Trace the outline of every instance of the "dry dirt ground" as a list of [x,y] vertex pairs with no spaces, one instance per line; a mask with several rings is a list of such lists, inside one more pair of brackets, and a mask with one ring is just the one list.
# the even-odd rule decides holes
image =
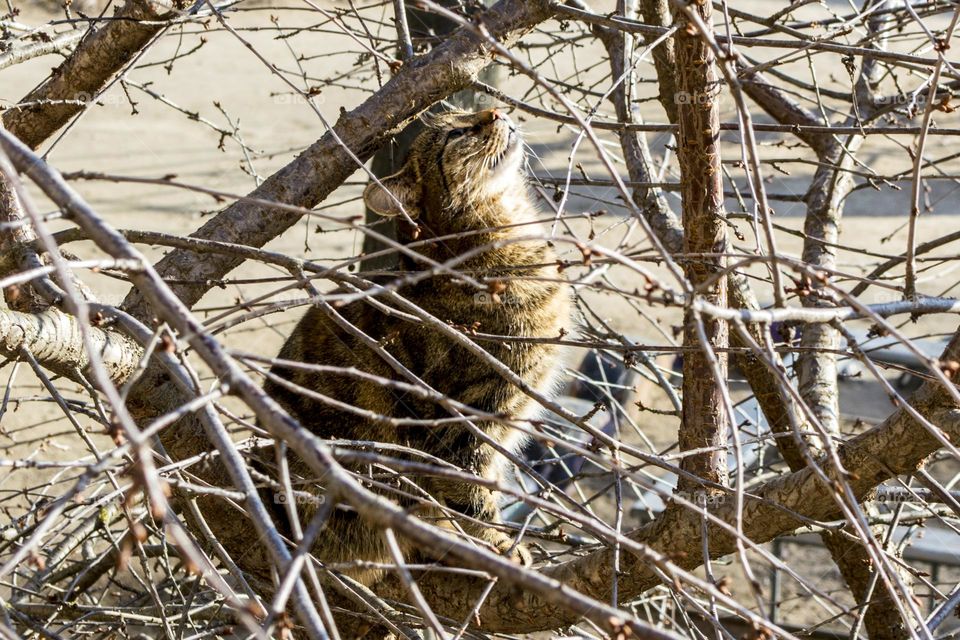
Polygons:
[[[161,40],[146,54],[140,67],[128,74],[126,91],[115,85],[67,131],[44,149],[48,160],[63,172],[80,170],[157,179],[175,173],[178,181],[238,194],[248,192],[326,130],[318,115],[285,85],[233,35],[211,23],[207,29],[191,27]],[[355,42],[335,33],[305,33],[281,40],[268,17],[284,28],[313,25],[320,19],[304,5],[286,4],[263,10],[263,5],[243,5],[230,21],[240,36],[302,86],[298,63],[312,80],[340,71],[347,73],[347,86],[326,88],[315,102],[328,122],[366,98],[376,82],[354,81],[348,73],[357,54]],[[0,418],[0,454],[5,459],[72,460],[90,453],[80,448],[75,429],[45,396],[36,378],[23,366],[0,368],[0,381],[11,381],[8,409]],[[116,227],[188,234],[222,206],[211,197],[159,184],[119,184],[106,181],[84,182],[75,185],[108,222]],[[853,249],[869,247],[882,254],[896,255],[904,251],[908,202],[905,192],[886,187],[858,190],[847,204],[842,243]],[[603,176],[594,150],[584,141],[570,159],[575,134],[548,122],[521,116],[532,155],[530,166],[534,175],[562,177],[579,162],[588,175]],[[328,220],[305,219],[270,244],[268,248],[330,264],[357,254],[362,244],[361,232],[343,229]],[[618,296],[589,291],[583,295],[614,329],[655,345],[672,339],[680,318],[675,310],[631,306]],[[556,230],[584,239],[592,230],[599,241],[614,247],[628,232],[638,241],[643,233],[629,226],[612,188],[581,189],[566,205],[569,212],[608,211],[590,223],[578,219]],[[221,334],[226,344],[268,356],[276,353],[300,309],[249,321]],[[271,287],[235,281],[284,275],[258,265],[245,265],[230,276],[234,281],[212,291],[197,307],[199,316],[215,323],[220,312]],[[920,242],[958,228],[956,180],[937,180],[926,195],[933,211],[919,218]],[[843,387],[843,410],[851,425],[858,416],[875,423],[889,413],[891,405],[877,383],[853,382]],[[58,59],[48,56],[1,71],[0,106],[11,106],[45,76]],[[812,169],[806,164],[788,162],[765,169],[770,193],[793,194],[802,189]],[[909,167],[909,159],[891,139],[869,145],[862,159],[876,171],[892,175]],[[562,77],[580,69],[585,87],[599,71],[592,66],[602,58],[596,45],[585,43],[574,58],[558,55],[549,73]],[[57,493],[50,474],[0,473],[0,493]],[[360,174],[322,204],[323,214],[344,219],[359,214]],[[119,303],[128,287],[120,280],[93,274],[88,280],[104,302]],[[783,615],[799,622],[811,621],[810,602],[786,585]],[[931,294],[956,294],[948,288],[959,278],[944,268],[920,280],[921,291]],[[839,266],[849,274],[863,274],[880,259],[841,249]],[[828,562],[808,550],[806,574],[837,587]],[[640,417],[652,440],[662,446],[671,440],[673,422]],[[956,321],[951,317],[934,317],[909,330],[915,335],[953,331]],[[777,221],[787,229],[802,228],[798,205],[776,202]],[[760,135],[764,158],[789,157],[796,153],[779,145],[782,136]],[[778,234],[779,249],[789,256],[799,256],[802,241],[795,233]],[[15,3],[23,9],[22,22],[38,23],[50,17],[33,4]],[[629,289],[636,287],[636,273],[612,268],[610,280]],[[167,71],[164,61],[199,44],[201,35],[206,44]],[[642,103],[646,121],[663,122],[660,108],[653,100]],[[947,140],[931,139],[929,155],[936,158],[950,151]],[[725,158],[739,159],[736,134],[727,134]],[[755,244],[748,220],[732,222],[746,237],[744,248]],[[669,138],[660,134],[649,139],[660,158]],[[525,90],[522,80],[507,77],[502,86],[509,92]],[[94,429],[89,435],[99,448],[110,446],[106,436]],[[821,81],[841,71],[818,61]],[[78,243],[69,249],[81,256],[95,255],[90,247]],[[561,244],[562,258],[575,259],[580,252]],[[723,120],[734,121],[731,101],[726,98]],[[224,140],[214,127],[237,132]],[[145,247],[146,254],[157,259],[163,251]],[[663,270],[649,264],[651,273],[663,276]],[[729,201],[730,211],[739,211],[737,202]],[[944,574],[940,582],[947,584],[954,576]],[[677,179],[673,165],[666,179]],[[143,89],[164,96],[155,100]],[[654,406],[664,400],[652,393]],[[806,61],[794,67],[806,71]],[[91,426],[81,416],[80,427]]]

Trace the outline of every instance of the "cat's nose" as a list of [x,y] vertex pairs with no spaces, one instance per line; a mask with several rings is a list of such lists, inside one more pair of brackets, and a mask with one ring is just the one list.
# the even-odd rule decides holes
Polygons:
[[507,116],[497,108],[480,111],[481,121],[485,124],[490,124],[498,120],[508,120]]

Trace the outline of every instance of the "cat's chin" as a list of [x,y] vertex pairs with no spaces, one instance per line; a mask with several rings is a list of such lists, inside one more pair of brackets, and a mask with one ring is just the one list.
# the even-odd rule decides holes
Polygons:
[[518,180],[522,167],[523,154],[521,141],[519,135],[512,133],[506,148],[493,166],[487,170],[488,190],[493,191],[502,191]]

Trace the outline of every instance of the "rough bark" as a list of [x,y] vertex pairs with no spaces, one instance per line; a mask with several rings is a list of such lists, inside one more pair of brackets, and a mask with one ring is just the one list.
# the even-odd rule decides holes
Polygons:
[[[773,432],[779,434],[791,434],[795,426],[806,432],[806,420],[795,401],[784,395],[783,387],[761,357],[751,350],[733,356],[739,369],[745,376]],[[676,255],[683,251],[683,227],[667,204],[660,191],[655,189],[635,189],[633,198],[667,249]],[[858,543],[838,534],[823,533],[823,541],[852,590],[862,598],[862,587],[868,584],[871,565],[865,549]],[[756,74],[747,92],[764,105],[778,121],[791,123],[820,124],[817,120]],[[631,181],[651,181],[651,158],[645,141],[639,132],[623,130],[619,134],[625,162]],[[758,310],[759,305],[747,279],[735,271],[727,278],[729,303],[736,308]],[[619,78],[623,73],[623,46],[624,34],[594,25],[594,32],[603,42],[611,62],[612,77]],[[792,472],[800,471],[807,465],[797,441],[792,438],[777,438],[777,446]],[[626,89],[621,84],[611,94],[620,122],[632,122],[631,111],[627,106]],[[664,87],[674,85],[673,46],[669,47],[670,64],[657,67],[662,99]],[[750,323],[746,328],[755,343],[765,345],[765,327]],[[742,348],[748,346],[738,332],[730,336],[731,345]],[[824,136],[807,136],[803,139],[812,146],[824,140]],[[667,3],[656,0],[641,3],[648,14],[651,10],[650,5],[659,6]],[[783,365],[779,356],[773,352],[771,364],[780,369]],[[669,103],[676,118],[676,104],[671,95]],[[874,616],[872,608],[868,613],[871,620]],[[671,82],[663,82],[667,76]]]
[[[799,406],[790,397],[784,397],[783,387],[757,354],[749,352],[734,355],[739,370],[743,373],[773,432],[786,437],[777,438],[776,445],[791,471],[801,470],[808,464],[802,450],[809,445],[809,438],[801,444],[793,433],[794,428],[810,433],[811,427]],[[811,247],[805,257],[829,255],[829,247],[816,240],[838,230],[842,203],[853,183],[846,174],[831,165],[818,169],[811,195],[809,225],[816,234],[806,242]],[[781,124],[808,126],[823,125],[822,120],[804,108],[759,73],[752,73],[742,78],[743,89],[760,107]],[[873,565],[863,545],[844,536],[825,532],[821,538],[857,602],[864,602],[871,580]],[[873,640],[898,640],[905,637],[906,629],[897,609],[890,600],[891,596],[882,586],[874,587],[871,606],[866,610],[865,625]],[[798,128],[795,135],[807,144],[824,160],[843,161],[838,155],[839,146],[832,136],[820,133],[811,133]],[[744,276],[734,273],[728,280],[730,305],[742,309],[758,309],[759,305]],[[835,359],[829,356],[808,361],[805,379],[826,381],[832,372],[835,389]],[[824,325],[809,328],[808,339],[815,342],[830,338],[831,327]],[[764,327],[749,324],[746,328],[756,343],[764,345]],[[658,79],[663,87],[665,77],[672,79],[675,67],[666,66],[662,74],[658,64]],[[860,85],[867,82],[875,63],[867,63]],[[736,331],[731,337],[731,345],[738,347],[746,346]],[[783,364],[776,354],[772,354],[772,365],[779,368]],[[814,382],[807,385],[819,390],[825,389]],[[851,152],[855,152],[859,142],[854,138]],[[847,166],[852,165],[851,156],[846,155]],[[737,68],[742,71],[746,66],[740,61]],[[832,407],[832,403],[819,406]]]
[[[0,231],[0,278],[16,268],[24,270],[40,265],[40,260],[33,248],[29,246],[36,238],[30,225],[24,224],[21,205],[15,191],[0,176],[0,224],[13,225],[7,229]],[[31,312],[40,311],[43,304],[42,296],[37,289],[40,284],[40,280],[33,282],[7,287],[1,293],[6,303],[13,310]]]
[[[779,434],[791,434],[793,424],[803,425],[804,419],[796,404],[784,396],[783,389],[756,352],[740,350],[732,357],[739,370],[745,377],[773,432]],[[680,221],[670,209],[659,189],[639,189],[634,192],[634,201],[647,217],[652,227],[667,250],[677,256],[684,251],[683,227]],[[752,82],[743,82],[746,92],[778,121],[788,124],[823,124],[769,83],[759,74],[754,74]],[[625,162],[631,181],[651,181],[652,167],[649,150],[640,132],[620,131],[620,140]],[[662,100],[666,93],[664,87],[672,88],[664,106],[671,122],[675,124],[677,115],[675,92],[676,61],[672,39],[653,49],[660,52],[661,61],[656,64],[657,78]],[[730,307],[757,311],[760,307],[747,278],[735,270],[726,280]],[[612,77],[619,77],[623,70],[620,40],[625,34],[595,24],[593,30],[604,43],[611,62]],[[645,23],[666,26],[669,16],[669,9],[665,0],[641,0],[640,7]],[[782,455],[795,472],[806,464],[794,439],[779,438],[777,443]],[[623,105],[622,90],[618,88],[610,95],[616,106],[618,119],[630,123],[630,110]],[[764,327],[748,323],[747,328],[757,344],[764,345]],[[730,345],[742,349],[748,347],[739,334],[733,331],[730,335]],[[769,354],[775,367],[783,367],[783,362],[777,353]]]
[[[666,113],[669,122],[674,123],[678,121],[676,94],[676,55],[674,49],[674,42],[672,38],[667,38],[653,49],[652,55],[658,80],[659,91],[658,98]],[[640,0],[638,9],[645,24],[668,27],[672,22],[671,14],[668,0]],[[648,44],[657,38],[648,35],[646,39]]]
[[[676,17],[679,28],[675,37],[678,118],[679,128],[677,152],[681,176],[682,214],[684,232],[685,274],[695,294],[719,304],[726,303],[726,278],[716,278],[713,284],[704,284],[724,268],[724,260],[720,256],[727,245],[719,143],[719,76],[713,51],[686,14],[682,12]],[[712,483],[725,484],[727,479],[726,449],[729,419],[726,415],[721,386],[726,384],[726,356],[724,351],[728,344],[727,323],[713,318],[702,318],[703,341],[697,319],[690,309],[685,312],[683,340],[685,350],[683,360],[683,408],[679,439],[681,451],[706,450],[683,458],[682,469]],[[699,14],[706,27],[712,29],[712,7],[708,2],[689,9]],[[681,476],[678,488],[683,491],[703,490],[695,480]],[[705,350],[714,350],[713,357]]]
[[[2,117],[4,126],[31,148],[36,148],[69,120],[88,106],[93,98],[113,75],[119,71],[165,27],[164,22],[175,15],[175,9],[186,4],[181,0],[166,1],[150,0],[128,0],[112,19],[85,37],[70,56],[52,72],[50,77],[21,99],[20,103],[28,106],[7,110]],[[148,25],[137,21],[152,21]]]
[[[21,349],[26,349],[49,370],[70,379],[76,379],[77,373],[86,371],[91,356],[84,348],[79,326],[73,317],[54,309],[50,309],[41,313],[34,314],[6,310],[0,313],[0,354],[6,357],[15,358],[19,357]],[[92,332],[98,356],[113,379],[119,381],[125,380],[136,368],[142,351],[132,340],[118,333],[94,328]]]
[[[800,408],[792,398],[785,396],[783,387],[762,358],[751,350],[737,352],[733,357],[738,369],[745,377],[773,433],[781,435],[792,434],[794,427],[806,432],[809,426]],[[772,84],[762,74],[756,73],[743,82],[746,92],[774,118],[784,124],[819,125],[823,123]],[[658,189],[639,189],[634,192],[634,200],[644,213],[666,248],[676,256],[684,250],[683,228]],[[673,41],[669,39],[654,50],[660,96],[671,122],[676,122],[676,62]],[[646,143],[641,134],[624,130],[620,132],[620,142],[631,181],[650,181],[652,163]],[[863,571],[862,567],[869,567],[866,551],[842,537],[825,534],[824,541],[838,565],[851,567],[845,574]],[[734,271],[727,279],[729,303],[734,308],[756,310],[760,307],[747,278]],[[612,78],[620,77],[624,70],[622,48],[623,33],[594,24],[593,30],[603,42],[611,61]],[[797,439],[781,437],[776,440],[777,447],[791,471],[799,471],[807,465]],[[641,0],[640,7],[645,23],[666,26],[669,22],[669,8],[665,0]],[[623,87],[619,87],[611,93],[620,122],[631,122],[631,111],[626,106]],[[820,149],[832,139],[823,135],[797,134],[813,148]],[[749,323],[746,327],[756,345],[765,345],[765,327]],[[739,333],[730,334],[731,345],[742,349],[749,347]],[[782,368],[784,364],[777,353],[769,355],[772,367]]]

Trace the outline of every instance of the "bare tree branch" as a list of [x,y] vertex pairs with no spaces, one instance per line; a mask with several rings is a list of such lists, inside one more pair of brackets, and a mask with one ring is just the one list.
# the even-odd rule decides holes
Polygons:
[[[231,633],[226,627],[238,621],[254,637],[731,636],[748,624],[758,637],[794,640],[789,602],[804,602],[804,623],[839,629],[850,637],[929,639],[955,596],[942,575],[925,575],[913,526],[933,522],[946,536],[957,530],[960,330],[938,359],[940,337],[959,310],[951,243],[955,233],[921,243],[926,215],[902,227],[907,230],[906,250],[838,229],[847,202],[886,202],[865,189],[897,190],[911,179],[914,212],[950,203],[958,156],[946,146],[957,136],[950,93],[960,85],[940,23],[957,17],[956,6],[867,1],[855,8],[796,1],[771,16],[731,4],[621,0],[608,15],[577,1],[564,4],[505,0],[485,13],[480,5],[425,0],[302,6],[199,2],[173,6],[130,0],[115,14],[88,18],[78,0],[63,9],[65,17],[30,26],[35,14],[0,16],[0,67],[46,52],[72,53],[47,81],[3,116],[33,148],[66,125],[72,136],[101,119],[81,119],[85,106],[114,86],[220,137],[217,149],[260,187],[243,196],[246,189],[105,166],[102,173],[80,167],[65,180],[86,180],[93,199],[131,189],[232,202],[189,238],[158,218],[159,229],[117,232],[47,164],[0,127],[0,144],[55,205],[35,202],[3,152],[0,167],[0,284],[11,309],[0,309],[0,359],[8,376],[0,396],[0,466],[12,470],[0,495],[0,629],[61,635],[120,630],[132,623],[170,637]],[[392,135],[460,87],[477,89],[478,102],[503,101],[521,114],[489,113],[524,131],[528,176],[550,215],[512,219],[437,237],[385,235],[379,218],[351,217],[353,189],[367,180],[345,182]],[[325,135],[265,182],[259,164],[304,146],[292,133],[261,152],[230,103],[215,101],[213,116],[162,89],[168,75],[207,42],[239,42],[285,94],[267,90],[274,104],[296,102],[325,126]],[[454,296],[512,312],[514,288],[570,287],[581,331],[534,336],[454,318],[406,293],[439,280],[456,282]],[[490,368],[492,385],[509,385],[545,411],[504,413],[439,392],[414,360],[397,359],[398,339],[418,354],[421,330],[435,333]],[[375,355],[372,369],[349,358],[272,357],[261,349],[263,331],[282,338],[290,311],[312,303]],[[344,439],[319,440],[320,418],[299,423],[281,410],[259,379],[276,380],[278,370],[345,378],[344,391],[328,396],[296,384],[291,392],[400,434],[381,437],[351,429]],[[484,439],[505,456],[504,469],[481,473],[405,436],[487,425],[517,437]],[[568,349],[583,361],[557,373],[567,383],[560,398],[493,353],[545,346]],[[353,556],[333,562],[313,546],[329,543],[331,517],[349,516],[359,534],[391,547],[377,562]],[[474,513],[430,489],[435,479],[500,494],[503,520]],[[839,569],[854,603],[793,549],[792,533],[815,532]],[[553,247],[535,270],[502,264],[493,277],[472,269],[476,256],[532,244]],[[838,393],[841,358],[871,379],[856,391],[889,398],[897,409],[880,426],[878,405],[851,416],[863,402]],[[373,335],[352,324],[342,305],[395,316],[401,337]],[[804,231],[773,222],[767,200],[807,205]],[[518,565],[493,552],[473,531],[488,526],[534,566]],[[109,297],[131,285],[125,311],[95,302],[82,281],[98,283]],[[403,270],[373,270],[359,246],[386,245],[372,256],[409,258]],[[321,235],[292,250],[284,231],[306,216]],[[383,387],[388,406],[350,397],[354,383]],[[155,268],[133,246],[135,243],[173,248]],[[476,80],[482,68],[510,71],[496,89]],[[660,159],[643,136],[678,135]],[[781,233],[804,242],[802,258],[777,248]],[[342,91],[370,96],[351,112],[337,102]],[[427,353],[454,380],[458,359]],[[663,194],[682,193],[683,226]],[[745,95],[775,121],[756,124]],[[718,122],[720,101],[732,97],[734,117]],[[351,580],[356,571],[388,577],[365,585]],[[450,34],[429,26],[434,18],[461,28]],[[728,357],[750,387],[725,372]],[[71,242],[83,257],[66,254],[59,245]],[[734,49],[764,51],[760,61]]]
[[85,37],[70,56],[44,81],[19,102],[28,106],[9,109],[3,115],[3,125],[31,148],[36,148],[70,119],[88,106],[111,77],[117,72],[164,28],[170,18],[176,15],[175,9],[186,5],[185,0],[127,0],[114,19]]
[[[0,317],[0,354],[9,358],[18,358],[22,349],[26,349],[47,368],[56,373],[72,379],[87,369],[91,355],[84,348],[80,331],[74,318],[53,308],[39,314],[5,311]],[[113,379],[119,382],[124,381],[137,367],[142,351],[135,342],[115,332],[96,329],[94,335],[98,350],[95,356],[103,362]]]
[[[388,137],[397,134],[406,123],[446,96],[471,84],[488,63],[491,47],[467,29],[460,29],[428,54],[400,70],[375,96],[348,113],[343,113],[335,125],[319,140],[250,194],[254,198],[310,208],[320,202],[337,187],[379,148]],[[222,211],[193,234],[199,238],[261,246],[294,224],[301,216],[284,210],[269,212],[261,205],[241,201]],[[156,267],[164,278],[181,282],[173,290],[190,307],[217,281],[242,261],[231,256],[221,256],[200,260],[190,251],[175,251],[161,260]],[[484,14],[483,23],[490,33],[508,46],[532,27],[552,16],[551,6],[545,1],[524,2],[503,0]],[[123,305],[133,316],[143,317],[145,309],[141,296],[134,290]]]

